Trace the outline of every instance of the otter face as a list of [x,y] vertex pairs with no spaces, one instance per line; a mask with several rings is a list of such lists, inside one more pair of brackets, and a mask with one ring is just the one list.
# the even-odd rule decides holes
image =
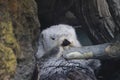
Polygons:
[[78,40],[77,39],[77,38],[74,28],[70,27],[72,26],[60,24],[59,25],[51,26],[51,27],[46,29],[42,31],[41,35],[42,39],[42,42],[43,48],[45,52],[48,51],[57,46],[59,46],[60,50],[60,54],[63,50],[73,47],[81,47],[81,46]]

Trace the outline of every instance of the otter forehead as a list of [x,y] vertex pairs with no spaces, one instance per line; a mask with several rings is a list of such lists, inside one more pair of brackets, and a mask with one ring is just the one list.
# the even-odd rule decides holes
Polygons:
[[[56,36],[56,37],[59,36],[66,36],[70,35],[75,34],[75,31],[73,27],[68,25],[58,24],[60,25],[56,25],[49,27],[51,28],[48,28],[42,32],[44,35],[47,34],[47,36]],[[50,35],[48,35],[48,34],[49,34]]]

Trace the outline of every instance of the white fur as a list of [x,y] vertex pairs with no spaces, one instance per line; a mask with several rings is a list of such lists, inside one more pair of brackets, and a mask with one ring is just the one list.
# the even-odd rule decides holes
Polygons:
[[[59,54],[58,52],[58,57],[60,57],[63,50],[67,49],[71,47],[81,47],[81,45],[78,40],[74,29],[72,26],[67,25],[63,24],[61,24],[52,26],[51,27],[44,30],[43,30],[41,34],[43,36],[40,38],[39,49],[38,47],[37,57],[40,58],[43,54],[44,56],[44,53],[52,49],[53,47],[58,46],[59,46],[60,50]],[[61,46],[62,43],[64,39],[66,39],[70,42],[72,43],[70,45],[65,47]],[[55,40],[52,40],[53,39]]]

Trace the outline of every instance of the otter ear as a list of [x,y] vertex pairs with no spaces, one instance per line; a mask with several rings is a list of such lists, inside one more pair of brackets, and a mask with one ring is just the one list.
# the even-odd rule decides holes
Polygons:
[[45,52],[43,42],[44,37],[43,39],[44,36],[42,32],[39,37],[38,49],[36,55],[37,60],[38,59],[42,57],[43,56]]

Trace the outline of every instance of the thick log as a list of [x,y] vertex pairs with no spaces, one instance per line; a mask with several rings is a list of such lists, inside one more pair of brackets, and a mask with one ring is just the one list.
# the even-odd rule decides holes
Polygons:
[[[76,61],[72,62],[74,61],[65,61],[64,59],[58,60],[54,60],[53,58],[53,62],[48,61],[48,62],[45,63],[45,64],[41,70],[39,71],[38,80],[79,80],[77,79],[82,80],[88,80],[86,79],[92,80],[96,80],[96,78],[92,69],[87,65],[90,65],[85,63],[87,63],[88,62],[82,63],[82,61],[78,62],[80,61],[74,62]],[[84,66],[83,64],[87,64]],[[49,63],[51,64],[48,64]]]
[[[37,73],[38,72],[37,76],[38,76],[36,80],[96,80],[95,74],[94,73],[94,69],[95,69],[100,65],[99,62],[100,61],[94,60],[80,60],[74,61],[72,60],[68,61],[63,58],[58,59],[52,58],[49,59],[44,62],[44,64],[40,64],[38,68],[38,69]],[[35,73],[34,75],[36,75]]]

